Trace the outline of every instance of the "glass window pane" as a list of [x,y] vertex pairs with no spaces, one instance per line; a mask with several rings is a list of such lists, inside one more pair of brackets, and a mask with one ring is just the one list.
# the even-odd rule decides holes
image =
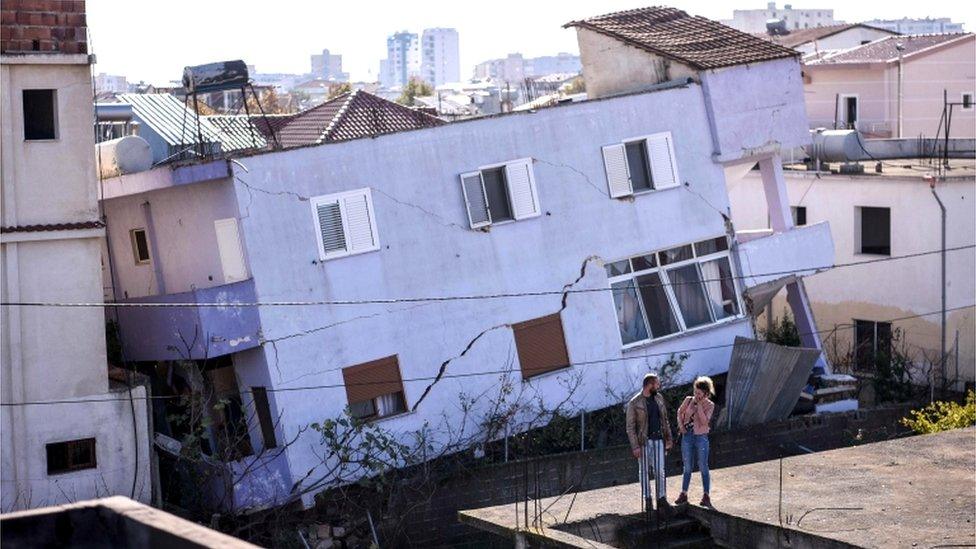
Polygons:
[[621,338],[625,345],[631,343],[648,339],[647,329],[641,312],[633,280],[623,281],[612,285],[615,306]]
[[728,258],[722,258],[716,260],[705,262],[701,264],[702,275],[715,319],[721,319],[738,314],[738,305],[735,293],[735,288]]
[[652,337],[656,338],[678,332],[680,328],[670,305],[659,272],[637,277],[637,282],[650,326]]
[[365,419],[376,415],[376,409],[373,399],[351,403],[349,405],[350,415],[355,418],[360,419]]
[[649,255],[640,256],[632,258],[633,269],[636,271],[651,269],[657,266],[656,258],[656,254],[647,254]]
[[611,263],[605,265],[608,277],[613,277],[629,273],[630,271],[630,265],[629,260],[623,260]]
[[672,285],[672,289],[685,323],[686,328],[694,328],[711,322],[710,308],[706,299],[697,264],[692,264],[667,271]]
[[709,254],[727,250],[728,248],[726,237],[723,236],[698,242],[694,245],[695,247],[696,255],[700,257]]
[[626,144],[626,153],[631,181],[634,192],[652,189],[651,178],[648,168],[647,149],[644,141],[639,141]]
[[489,169],[482,172],[489,209],[490,209],[492,222],[504,221],[514,219],[511,210],[506,189],[505,177],[503,168]]
[[693,258],[692,245],[686,245],[659,252],[661,266]]
[[867,254],[890,255],[890,209],[877,207],[861,207],[861,253]]

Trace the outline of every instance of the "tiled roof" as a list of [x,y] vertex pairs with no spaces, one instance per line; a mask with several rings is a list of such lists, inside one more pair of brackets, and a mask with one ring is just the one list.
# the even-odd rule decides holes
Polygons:
[[898,34],[891,31],[868,26],[863,24],[838,24],[804,29],[792,30],[787,35],[770,35],[766,33],[757,33],[754,35],[784,46],[792,48],[831,36],[855,28],[869,28],[867,29],[894,34]]
[[75,222],[51,224],[40,224],[0,227],[0,233],[33,232],[72,230],[80,230],[104,228],[105,224],[100,221],[87,221],[83,222]]
[[202,118],[218,128],[224,136],[221,141],[222,151],[232,151],[244,149],[264,148],[267,143],[254,117],[249,117],[245,115],[211,115]]
[[297,114],[279,130],[278,137],[282,147],[292,147],[320,143],[342,141],[402,131],[436,126],[447,123],[440,119],[381,98],[361,90],[357,90],[339,96],[322,104]]
[[828,55],[820,59],[807,62],[807,65],[815,66],[820,65],[871,63],[893,62],[897,60],[899,56],[898,45],[902,46],[902,57],[907,58],[930,48],[941,46],[952,42],[973,39],[974,35],[970,33],[954,33],[950,34],[927,34],[890,36],[867,44]]
[[699,16],[691,16],[682,10],[666,7],[650,7],[612,13],[568,23],[563,27],[581,27],[606,35],[646,51],[675,60],[701,70],[799,56],[796,51]]

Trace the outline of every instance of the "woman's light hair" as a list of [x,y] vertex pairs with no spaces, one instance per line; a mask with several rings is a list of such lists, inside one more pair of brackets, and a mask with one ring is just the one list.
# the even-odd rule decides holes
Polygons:
[[710,396],[714,396],[715,393],[713,380],[707,376],[699,376],[694,382],[693,386],[705,392]]

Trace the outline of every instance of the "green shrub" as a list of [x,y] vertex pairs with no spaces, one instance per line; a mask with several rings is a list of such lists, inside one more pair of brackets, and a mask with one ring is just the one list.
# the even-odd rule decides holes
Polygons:
[[976,392],[969,391],[964,404],[953,402],[936,401],[921,409],[911,411],[909,417],[902,418],[901,423],[916,432],[922,434],[933,433],[972,426],[976,423]]

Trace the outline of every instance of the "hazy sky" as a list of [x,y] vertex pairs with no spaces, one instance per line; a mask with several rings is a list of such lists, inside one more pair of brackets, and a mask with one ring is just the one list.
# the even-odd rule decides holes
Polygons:
[[[473,64],[517,51],[529,57],[564,52],[578,53],[574,30],[560,27],[570,20],[648,5],[669,5],[715,19],[730,18],[733,8],[748,9],[765,7],[765,1],[619,0],[493,0],[489,2],[398,1],[274,0],[250,1],[183,0],[147,1],[121,0],[88,0],[87,5],[93,52],[97,55],[96,71],[127,76],[130,82],[144,80],[157,82],[181,78],[183,66],[239,58],[262,72],[306,73],[310,70],[309,55],[324,48],[343,56],[343,68],[356,80],[376,80],[380,58],[385,58],[385,37],[398,29],[419,32],[428,27],[454,27],[460,33],[461,77],[470,77]],[[875,18],[948,17],[965,24],[967,32],[976,29],[976,11],[970,1],[938,0],[919,1],[865,0],[838,2],[812,0],[791,2],[795,8],[834,8],[835,19],[854,22]]]

